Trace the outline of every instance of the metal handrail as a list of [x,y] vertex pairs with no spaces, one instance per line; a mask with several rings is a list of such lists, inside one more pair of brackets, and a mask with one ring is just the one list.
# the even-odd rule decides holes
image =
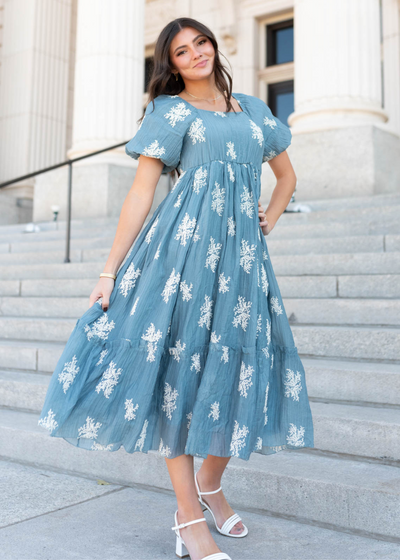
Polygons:
[[71,223],[72,184],[72,164],[77,161],[82,160],[119,147],[126,145],[129,140],[126,141],[116,144],[75,158],[69,159],[65,161],[31,173],[0,183],[0,189],[10,185],[35,176],[61,167],[68,165],[68,182],[67,205],[66,239],[65,256],[64,263],[70,263],[70,245]]

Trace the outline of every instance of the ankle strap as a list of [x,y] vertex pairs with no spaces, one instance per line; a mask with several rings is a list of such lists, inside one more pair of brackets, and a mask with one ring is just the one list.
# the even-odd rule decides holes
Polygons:
[[199,492],[200,495],[214,494],[220,491],[221,489],[222,491],[222,486],[220,486],[217,490],[213,491],[205,492]]
[[173,530],[180,529],[192,524],[197,523],[202,521],[206,521],[205,517],[203,517],[198,519],[190,521],[186,523],[182,523],[178,525],[171,528]]

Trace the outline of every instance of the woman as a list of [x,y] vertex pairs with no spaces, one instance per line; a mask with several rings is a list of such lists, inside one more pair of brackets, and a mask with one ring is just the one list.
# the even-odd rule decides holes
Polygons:
[[[270,233],[293,194],[296,178],[286,151],[291,141],[291,131],[273,116],[268,106],[256,97],[232,92],[232,79],[221,64],[216,39],[207,27],[191,18],[180,18],[169,23],[160,34],[155,50],[153,75],[149,87],[150,100],[136,135],[126,144],[126,153],[139,161],[135,179],[123,205],[115,239],[103,272],[90,297],[90,309],[78,320],[51,379],[39,423],[56,436],[84,449],[117,451],[122,445],[127,452],[157,450],[164,456],[179,506],[175,514],[176,552],[179,557],[190,555],[192,560],[230,559],[216,545],[202,511],[208,508],[220,533],[236,538],[247,536],[248,529],[226,501],[219,483],[231,456],[247,460],[252,452],[269,454],[288,448],[313,447],[313,428],[304,372],[282,302],[264,236]],[[141,232],[151,206],[160,174],[179,168],[179,178]],[[268,161],[278,181],[265,212],[259,200],[261,163]],[[205,458],[195,478],[193,455]]]

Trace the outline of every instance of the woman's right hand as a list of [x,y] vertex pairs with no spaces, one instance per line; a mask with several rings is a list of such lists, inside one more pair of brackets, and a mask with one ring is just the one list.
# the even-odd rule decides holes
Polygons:
[[111,278],[101,277],[91,294],[89,300],[90,304],[89,307],[91,307],[96,303],[99,298],[103,298],[101,303],[103,311],[108,311],[110,296],[114,288],[115,281]]

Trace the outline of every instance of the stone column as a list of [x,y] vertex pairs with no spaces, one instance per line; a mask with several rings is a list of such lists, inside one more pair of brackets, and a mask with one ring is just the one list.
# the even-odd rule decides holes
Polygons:
[[[4,0],[4,6],[0,101],[0,182],[20,176],[63,160],[65,156],[69,51],[69,39],[71,0]],[[17,197],[32,198],[34,179],[30,179],[16,186],[9,186],[2,194],[7,192]]]
[[297,200],[354,196],[395,191],[399,188],[400,168],[396,163],[394,177],[392,156],[399,147],[399,138],[387,133],[388,114],[382,106],[380,22],[379,0],[295,0],[295,109],[288,121],[293,133],[293,159],[298,177]]

